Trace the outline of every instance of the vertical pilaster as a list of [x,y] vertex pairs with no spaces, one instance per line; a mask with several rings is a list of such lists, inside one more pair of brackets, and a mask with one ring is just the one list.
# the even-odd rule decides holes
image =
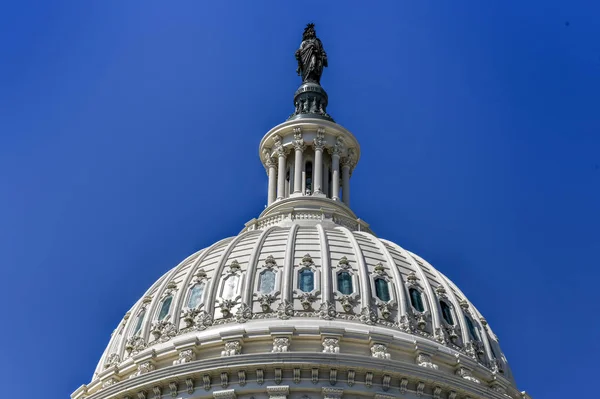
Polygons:
[[325,143],[324,136],[324,129],[320,126],[317,131],[317,135],[313,141],[315,152],[315,167],[314,188],[313,192],[319,194],[323,192],[323,182],[322,184],[323,176],[323,151]]
[[298,193],[302,193],[302,185],[303,153],[305,149],[304,141],[302,137],[302,133],[300,128],[294,128],[294,139],[293,144],[295,151],[294,179],[294,194]]

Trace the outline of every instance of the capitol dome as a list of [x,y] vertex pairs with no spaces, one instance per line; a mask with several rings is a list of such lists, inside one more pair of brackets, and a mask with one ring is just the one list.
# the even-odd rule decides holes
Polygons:
[[326,114],[327,96],[319,81],[325,55],[320,40],[307,60],[301,51],[316,39],[312,26],[306,28],[298,60],[303,82],[294,97],[296,109],[287,121],[273,128],[261,140],[258,151],[269,180],[268,207],[236,236],[226,238],[197,252],[163,275],[129,310],[114,331],[90,381],[73,393],[72,398],[267,398],[394,398],[398,397],[467,398],[529,398],[517,390],[509,365],[489,324],[457,286],[424,259],[394,243],[376,236],[367,224],[350,210],[350,177],[360,158],[360,147],[355,137]]

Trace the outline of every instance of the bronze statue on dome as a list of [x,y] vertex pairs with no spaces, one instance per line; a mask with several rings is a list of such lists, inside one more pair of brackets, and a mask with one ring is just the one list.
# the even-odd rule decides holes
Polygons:
[[298,66],[297,71],[298,75],[302,76],[303,83],[308,82],[312,82],[320,84],[320,79],[322,74],[323,68],[328,66],[327,61],[327,55],[319,38],[317,38],[313,23],[309,23],[304,30],[303,35],[302,42],[299,49],[295,52],[295,56],[298,62]]

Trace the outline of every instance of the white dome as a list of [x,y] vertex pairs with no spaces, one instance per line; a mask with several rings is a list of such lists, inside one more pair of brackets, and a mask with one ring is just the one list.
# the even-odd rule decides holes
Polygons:
[[[303,212],[264,229],[253,229],[220,241],[192,255],[161,277],[130,310],[113,334],[88,391],[117,382],[113,373],[105,373],[117,366],[119,381],[142,374],[139,367],[151,358],[154,370],[169,369],[183,356],[189,356],[199,362],[213,358],[220,359],[229,344],[234,343],[233,353],[254,354],[278,358],[273,350],[309,352],[322,355],[326,338],[335,338],[336,358],[346,354],[354,356],[356,366],[373,359],[375,348],[382,348],[381,356],[389,362],[428,368],[450,380],[465,379],[479,388],[495,384],[507,389],[512,385],[512,376],[495,336],[479,312],[453,283],[424,260],[390,241],[379,239],[369,232],[355,231],[336,224],[326,217],[317,222],[319,212]],[[423,304],[411,303],[410,289],[418,290]],[[301,271],[313,277],[300,284]],[[442,306],[447,306],[451,315],[444,317]],[[467,318],[474,325],[470,333]]]
[[301,86],[295,93],[295,111],[288,121],[273,128],[260,141],[259,153],[269,179],[268,206],[257,219],[248,222],[240,234],[218,242],[194,254],[162,276],[130,310],[116,328],[90,382],[73,393],[72,399],[145,398],[152,392],[154,397],[209,398],[269,399],[358,398],[432,397],[437,399],[490,398],[529,398],[517,389],[497,339],[483,317],[454,284],[423,259],[393,243],[376,237],[365,222],[357,218],[350,208],[350,177],[360,158],[360,147],[355,137],[326,114],[327,96],[313,70],[307,75],[314,80]]

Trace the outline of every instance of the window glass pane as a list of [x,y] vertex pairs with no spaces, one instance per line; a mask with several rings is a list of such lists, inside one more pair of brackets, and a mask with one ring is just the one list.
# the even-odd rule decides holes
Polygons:
[[390,300],[390,296],[388,284],[384,279],[379,278],[375,280],[375,282],[376,296],[381,300],[386,302]]
[[416,289],[410,287],[409,292],[412,306],[418,311],[423,313],[424,309],[421,293]]
[[498,355],[497,357],[495,350],[494,349],[494,345],[491,339],[490,340],[488,335],[488,340],[490,344],[490,348],[493,356],[495,359],[498,359]]
[[198,283],[193,286],[190,291],[190,295],[188,301],[188,308],[192,309],[197,307],[199,304],[205,287],[205,283]]
[[450,306],[445,302],[444,301],[440,301],[440,303],[442,311],[442,315],[444,319],[448,324],[453,325],[454,325],[454,323]]
[[470,317],[467,316],[466,319],[467,324],[471,339],[479,341],[479,336],[478,332],[473,323]]
[[235,275],[232,275],[225,280],[223,291],[222,298],[227,299],[232,299],[236,293],[239,279],[239,276]]
[[162,303],[158,318],[159,320],[163,320],[168,314],[170,309],[170,307],[172,300],[172,296],[167,296]]
[[138,315],[135,328],[133,335],[137,335],[140,331],[142,327],[142,323],[145,315],[145,310]]
[[309,292],[314,290],[314,274],[312,270],[308,269],[304,269],[299,272],[299,289],[304,292]]
[[312,167],[312,162],[307,162],[305,168],[306,181],[305,185],[307,191],[311,191],[312,193],[312,176],[313,172]]
[[259,291],[263,293],[272,293],[275,289],[275,279],[276,273],[271,270],[267,270],[260,274],[259,287]]
[[349,272],[342,272],[338,274],[338,278],[337,282],[338,286],[338,289],[342,294],[347,295],[352,294],[353,290],[352,278]]

